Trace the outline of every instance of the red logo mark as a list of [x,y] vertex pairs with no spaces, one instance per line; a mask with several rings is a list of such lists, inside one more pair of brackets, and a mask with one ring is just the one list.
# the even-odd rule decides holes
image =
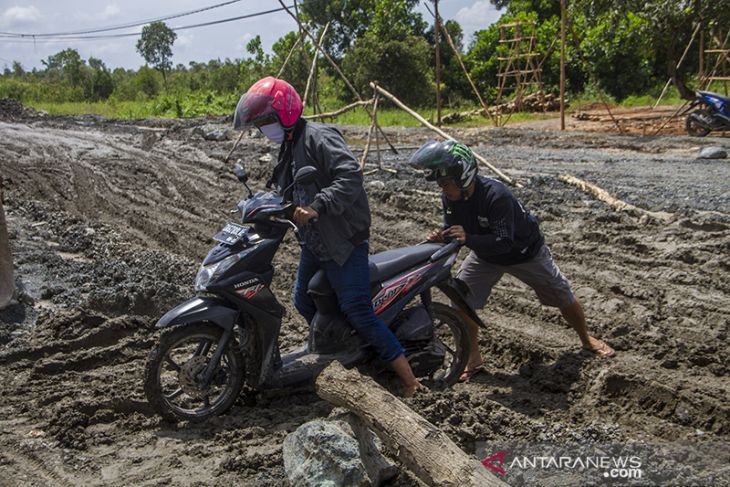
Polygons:
[[506,451],[501,451],[501,452],[483,460],[482,463],[484,466],[502,475],[506,475],[507,472],[501,468],[494,465],[493,466],[491,462],[497,459],[499,460],[499,466],[503,465],[504,459],[505,454],[506,456]]

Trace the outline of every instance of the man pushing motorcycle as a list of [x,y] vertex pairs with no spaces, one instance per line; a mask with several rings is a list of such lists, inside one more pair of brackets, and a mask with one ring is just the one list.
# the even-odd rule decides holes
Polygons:
[[[505,273],[510,274],[533,288],[542,304],[559,308],[563,317],[577,333],[584,347],[604,359],[616,354],[608,344],[588,334],[584,313],[567,280],[555,263],[534,216],[529,213],[506,186],[497,180],[478,175],[476,161],[472,152],[467,146],[451,139],[443,142],[429,141],[418,149],[410,159],[410,165],[426,172],[426,179],[437,183],[441,189],[444,214],[444,227],[431,232],[426,239],[439,242],[445,237],[454,238],[472,250],[463,262],[457,276],[469,286],[471,292],[467,299],[474,309],[484,308],[493,287]],[[469,325],[471,350],[468,363],[461,379],[466,380],[483,368],[483,361],[478,346],[478,327],[466,320]]]
[[[337,296],[340,308],[358,334],[374,348],[382,360],[390,364],[402,382],[404,397],[410,397],[422,386],[414,375],[400,343],[388,327],[376,316],[371,302],[368,257],[368,242],[371,216],[360,167],[337,128],[314,122],[308,122],[301,117],[303,104],[295,89],[286,81],[272,77],[266,77],[253,84],[238,102],[234,117],[234,128],[254,125],[270,141],[280,144],[278,160],[267,186],[275,185],[281,190],[289,188],[284,196],[296,205],[292,220],[299,226],[302,241],[299,265],[294,292],[294,306],[310,324],[316,312],[313,300],[307,293],[308,283],[318,270],[323,269]],[[305,165],[317,168],[317,183],[309,185],[292,185],[296,171]]]

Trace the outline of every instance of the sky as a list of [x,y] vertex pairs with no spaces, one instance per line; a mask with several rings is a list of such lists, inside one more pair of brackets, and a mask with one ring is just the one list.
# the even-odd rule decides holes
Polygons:
[[[109,0],[0,0],[0,68],[12,65],[13,61],[19,61],[24,69],[43,68],[41,60],[66,48],[76,48],[83,59],[98,57],[111,69],[118,67],[138,69],[144,62],[134,46],[140,36],[86,40],[50,40],[39,37],[8,37],[7,34],[38,34],[61,33],[115,26],[172,15],[224,3],[225,0],[194,1],[190,0]],[[255,35],[260,35],[264,50],[269,53],[274,42],[289,31],[296,30],[296,22],[284,11],[262,16],[209,26],[176,31],[178,36],[173,46],[173,63],[206,62],[212,59],[231,59],[249,57],[244,47]],[[495,22],[501,14],[486,0],[439,0],[441,18],[457,20],[465,32],[465,42],[467,46],[473,33]],[[187,26],[279,8],[278,0],[242,0],[232,4],[187,16],[165,21],[169,27]],[[143,26],[139,26],[100,34],[139,33]],[[418,8],[427,22],[432,23],[433,19],[423,5],[423,0]]]

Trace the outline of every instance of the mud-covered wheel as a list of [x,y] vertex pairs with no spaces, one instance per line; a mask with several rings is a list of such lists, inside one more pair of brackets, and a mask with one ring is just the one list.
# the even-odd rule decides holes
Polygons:
[[708,111],[700,109],[693,112],[688,115],[686,121],[686,128],[688,135],[695,137],[703,137],[709,134],[710,130],[699,121],[711,119],[711,115]]
[[244,380],[243,359],[235,341],[231,340],[224,351],[217,369],[210,384],[201,383],[200,377],[216,350],[222,331],[218,326],[202,324],[172,328],[162,333],[159,344],[149,355],[145,370],[145,394],[152,407],[167,420],[182,419],[201,423],[209,418],[223,413],[230,408],[240,393]]
[[455,309],[440,303],[433,303],[434,332],[437,345],[442,346],[444,350],[444,358],[441,366],[424,381],[430,388],[439,388],[448,387],[456,383],[466,367],[469,356],[469,339],[466,325],[462,320],[459,314]]

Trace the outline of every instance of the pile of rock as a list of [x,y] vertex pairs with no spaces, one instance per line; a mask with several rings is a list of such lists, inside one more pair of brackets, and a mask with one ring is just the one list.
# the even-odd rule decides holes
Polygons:
[[16,100],[9,98],[0,99],[0,119],[10,120],[34,117],[42,115],[41,113],[31,108],[25,106]]

